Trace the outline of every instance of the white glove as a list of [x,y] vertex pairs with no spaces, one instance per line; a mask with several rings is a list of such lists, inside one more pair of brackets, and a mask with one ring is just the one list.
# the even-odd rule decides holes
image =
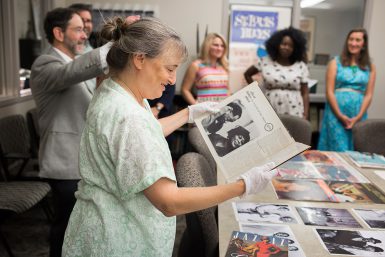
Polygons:
[[258,166],[251,169],[246,172],[240,176],[240,179],[243,179],[246,187],[245,192],[242,196],[243,197],[244,197],[251,194],[256,194],[259,192],[261,192],[270,181],[277,173],[277,169],[271,170],[271,169],[276,166],[275,163],[271,162],[262,166]]
[[198,104],[190,105],[188,106],[189,112],[188,123],[194,123],[194,120],[206,113],[214,113],[219,111],[219,108],[217,107],[218,103],[214,102],[203,102]]

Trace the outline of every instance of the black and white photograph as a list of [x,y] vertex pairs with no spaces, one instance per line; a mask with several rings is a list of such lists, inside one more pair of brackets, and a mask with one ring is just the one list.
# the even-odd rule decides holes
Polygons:
[[347,209],[328,208],[308,207],[296,207],[297,211],[305,225],[324,226],[339,227],[356,228],[360,228],[362,227],[357,220],[354,219],[354,218]]
[[306,257],[292,230],[288,225],[278,224],[273,224],[251,223],[245,223],[239,222],[240,231],[245,232],[253,233],[265,236],[273,236],[279,238],[285,239],[288,243],[289,257]]
[[258,136],[258,129],[253,123],[253,121],[247,112],[241,101],[237,99],[222,107],[219,112],[210,115],[202,120],[201,123],[216,152],[220,158],[242,146],[246,144]]
[[354,212],[366,223],[368,227],[372,228],[381,229],[385,229],[385,210],[375,209],[353,209]]
[[385,256],[385,233],[382,231],[359,231],[341,230],[319,229],[315,229],[316,232],[322,243],[331,255],[345,254],[343,255],[362,256]]
[[298,223],[290,206],[283,204],[262,203],[240,202],[233,202],[233,207],[236,217],[238,221],[249,222],[256,222],[279,223]]

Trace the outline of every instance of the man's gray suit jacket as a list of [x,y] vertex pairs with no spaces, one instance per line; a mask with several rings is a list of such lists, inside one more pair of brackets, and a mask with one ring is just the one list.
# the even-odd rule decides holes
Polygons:
[[100,56],[100,50],[96,49],[77,58],[68,64],[51,46],[45,53],[37,58],[32,67],[30,81],[30,85],[37,108],[39,117],[40,141],[39,157],[40,173],[40,177],[55,179],[80,179],[79,170],[79,147],[81,134],[85,124],[86,114],[87,109],[93,94],[93,89],[88,87],[86,81],[99,75],[103,72]]

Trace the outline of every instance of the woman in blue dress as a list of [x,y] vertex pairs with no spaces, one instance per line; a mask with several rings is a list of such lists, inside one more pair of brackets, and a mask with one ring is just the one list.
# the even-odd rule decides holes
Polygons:
[[374,88],[376,72],[374,64],[371,64],[368,47],[368,36],[366,30],[359,28],[350,31],[347,36],[344,48],[340,56],[336,57],[329,63],[326,76],[326,93],[327,101],[324,114],[318,146],[318,150],[333,151],[342,151],[353,150],[353,142],[351,129],[357,122],[367,119],[367,111],[372,99]]

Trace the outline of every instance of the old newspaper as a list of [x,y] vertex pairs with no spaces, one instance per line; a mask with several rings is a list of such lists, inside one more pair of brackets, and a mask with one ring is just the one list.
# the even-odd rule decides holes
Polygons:
[[296,142],[290,135],[284,126],[259,87],[257,81],[252,83],[220,103],[220,111],[216,113],[199,118],[195,121],[219,168],[223,173],[227,181],[233,180],[246,171],[255,166],[262,165],[269,162],[274,162],[277,166],[298,154],[309,148],[311,146]]

